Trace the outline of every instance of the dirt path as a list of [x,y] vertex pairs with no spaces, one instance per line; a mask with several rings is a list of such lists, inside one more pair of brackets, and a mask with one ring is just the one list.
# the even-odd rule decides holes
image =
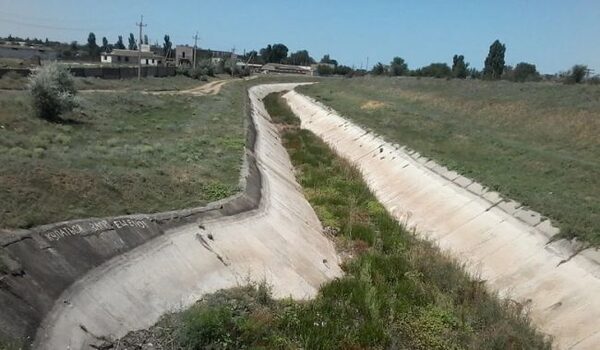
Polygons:
[[553,229],[546,221],[540,221],[539,215],[512,202],[503,200],[497,193],[489,192],[473,181],[441,167],[430,160],[408,152],[363,129],[309,98],[293,91],[284,95],[292,109],[301,119],[303,128],[313,131],[340,154],[359,168],[366,182],[382,204],[400,221],[417,228],[418,233],[434,241],[465,263],[472,273],[481,277],[487,285],[529,309],[534,322],[541,330],[555,337],[555,347],[562,349],[600,349],[600,260],[594,252],[586,251],[573,257],[574,251],[567,241],[548,242]]
[[[194,96],[215,95],[219,93],[224,85],[232,81],[232,79],[224,79],[210,82],[193,88],[182,90],[173,90],[151,91],[139,91],[144,94],[157,95],[190,95]],[[87,90],[80,90],[79,92],[84,94],[93,93],[105,93],[128,92],[136,92],[136,90],[120,89],[91,89]]]
[[[256,281],[266,280],[273,288],[274,297],[313,298],[321,284],[342,274],[333,244],[323,235],[321,225],[312,208],[303,196],[299,185],[295,180],[288,154],[281,144],[277,130],[269,121],[262,100],[268,93],[292,89],[295,84],[253,86],[249,91],[257,134],[254,152],[248,155],[256,158],[261,180],[261,201],[258,209],[228,217],[203,221],[175,228],[143,245],[113,259],[90,272],[66,290],[56,302],[39,329],[36,338],[35,349],[86,349],[102,343],[101,337],[120,338],[130,331],[150,327],[165,313],[182,309],[190,305],[204,294]],[[214,84],[202,91],[218,91],[220,84]]]
[[223,86],[232,80],[219,80],[211,82],[193,88],[184,90],[168,91],[146,91],[143,93],[154,95],[190,95],[195,96],[214,95],[218,94]]

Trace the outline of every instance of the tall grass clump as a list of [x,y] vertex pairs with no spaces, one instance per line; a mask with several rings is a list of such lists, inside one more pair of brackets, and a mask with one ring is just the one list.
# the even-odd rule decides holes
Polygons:
[[74,80],[68,69],[56,63],[51,63],[36,70],[29,78],[28,87],[36,115],[41,118],[50,121],[56,121],[60,119],[60,115],[73,109],[76,105],[75,95],[77,93]]

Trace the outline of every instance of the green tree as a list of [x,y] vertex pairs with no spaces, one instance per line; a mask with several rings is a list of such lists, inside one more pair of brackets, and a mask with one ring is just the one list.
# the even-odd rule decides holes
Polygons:
[[172,51],[171,53],[172,47],[172,41],[171,43],[170,38],[169,34],[164,36],[163,51],[166,57],[172,57]]
[[468,66],[469,64],[464,62],[464,56],[462,55],[454,55],[453,57],[453,61],[452,72],[453,76],[460,79],[465,79],[468,75]]
[[273,61],[272,62],[280,63],[285,59],[287,58],[288,52],[288,48],[283,44],[274,44],[272,47],[272,57]]
[[429,65],[416,70],[414,73],[416,76],[427,77],[444,78],[448,78],[452,76],[452,71],[450,67],[445,63],[433,63]]
[[338,65],[338,63],[335,59],[331,59],[329,54],[327,54],[323,56],[323,57],[320,61],[320,63],[328,64],[332,64],[336,66]]
[[588,67],[585,65],[577,64],[579,65],[574,65],[569,72],[567,82],[572,83],[581,83],[586,78],[589,73]]
[[484,69],[483,73],[486,78],[493,79],[495,80],[500,78],[504,70],[505,64],[505,58],[506,46],[498,40],[495,40],[490,47],[488,55],[485,60],[484,65]]
[[126,48],[123,41],[123,37],[120,35],[119,34],[118,39],[114,46],[116,50],[117,49],[121,49],[121,50]]
[[386,73],[386,69],[384,65],[380,62],[373,66],[373,67],[371,71],[371,74],[378,76],[383,75]]
[[106,37],[103,37],[102,40],[102,46],[101,48],[102,52],[109,52],[109,45],[108,41]]
[[143,44],[147,45],[149,44],[149,40],[147,35],[144,35]]
[[288,52],[288,48],[283,44],[273,44],[266,47],[260,50],[260,54],[263,59],[265,63],[280,63],[287,58]]
[[391,63],[390,64],[390,75],[395,76],[402,76],[407,74],[408,72],[408,67],[404,59],[400,57],[394,57]]
[[309,52],[306,50],[300,50],[291,54],[288,60],[289,63],[295,65],[307,66],[313,63],[314,63],[314,59],[310,57]]
[[99,48],[96,42],[96,37],[94,33],[90,32],[88,36],[87,42],[87,46],[88,52],[90,57],[96,57],[99,53]]
[[137,50],[137,46],[135,37],[133,33],[130,33],[130,35],[128,41],[128,49],[131,50]]
[[272,47],[270,44],[266,47],[261,49],[260,52],[260,56],[263,61],[263,62],[267,63],[271,62],[272,51]]
[[525,62],[521,62],[516,65],[512,72],[512,80],[517,82],[521,82],[537,80],[539,79],[539,74],[534,64],[527,63]]
[[339,75],[343,75],[348,76],[352,75],[353,71],[353,70],[351,67],[342,65],[339,65],[335,67],[334,74]]
[[244,61],[248,61],[250,63],[259,64],[264,62],[258,52],[254,50],[247,52],[245,56],[244,57]]

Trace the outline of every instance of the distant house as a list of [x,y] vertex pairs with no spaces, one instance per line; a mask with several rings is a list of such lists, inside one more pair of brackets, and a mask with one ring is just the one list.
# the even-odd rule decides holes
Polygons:
[[163,65],[164,61],[164,57],[158,55],[150,51],[148,45],[143,45],[141,53],[136,50],[129,50],[115,49],[109,53],[105,52],[101,54],[101,63],[106,64],[113,64],[136,65],[138,64],[138,60],[141,54],[141,66],[156,66]]
[[273,63],[269,63],[262,66],[261,71],[266,74],[268,73],[291,74],[313,75],[314,71],[311,67],[307,66],[302,66],[290,65]]
[[[237,57],[233,52],[227,51],[222,51],[206,49],[202,49],[198,48],[196,51],[196,56],[197,60],[205,60],[210,59],[213,64],[216,64],[220,61],[231,58],[235,60]],[[175,62],[177,66],[191,66],[193,62],[194,54],[194,47],[186,45],[177,45],[175,51]]]
[[175,62],[177,66],[189,66],[193,63],[194,48],[187,45],[177,45],[175,51],[176,56],[175,58]]
[[5,58],[14,58],[32,60],[30,59],[47,60],[56,60],[57,56],[57,52],[52,49],[46,47],[40,46],[32,46],[9,44],[0,45],[0,57]]

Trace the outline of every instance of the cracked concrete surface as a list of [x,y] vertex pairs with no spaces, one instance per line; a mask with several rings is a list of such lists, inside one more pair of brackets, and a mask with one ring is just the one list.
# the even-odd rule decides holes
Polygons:
[[81,349],[100,342],[102,337],[119,338],[129,331],[150,327],[163,313],[179,310],[190,305],[204,294],[254,281],[266,280],[272,286],[275,297],[311,298],[316,294],[320,285],[342,274],[333,244],[322,233],[322,227],[316,215],[304,197],[292,171],[292,165],[264,108],[261,100],[267,93],[291,89],[297,84],[258,85],[249,90],[253,120],[257,132],[255,155],[261,178],[262,201],[257,209],[231,216],[208,219],[171,229],[162,235],[93,269],[64,292],[44,320],[36,335],[35,347],[39,349]]
[[437,242],[439,246],[467,264],[471,273],[479,275],[493,289],[530,308],[530,314],[535,324],[544,332],[554,336],[556,347],[562,349],[599,349],[600,343],[600,266],[597,254],[589,250],[574,256],[578,244],[561,240],[549,242],[549,236],[557,230],[546,220],[515,202],[501,198],[497,193],[487,191],[483,186],[438,165],[414,152],[394,145],[341,117],[334,111],[307,97],[293,91],[284,95],[292,109],[301,120],[301,126],[317,134],[339,154],[358,167],[367,183],[382,204],[400,221],[417,229],[418,234]]

